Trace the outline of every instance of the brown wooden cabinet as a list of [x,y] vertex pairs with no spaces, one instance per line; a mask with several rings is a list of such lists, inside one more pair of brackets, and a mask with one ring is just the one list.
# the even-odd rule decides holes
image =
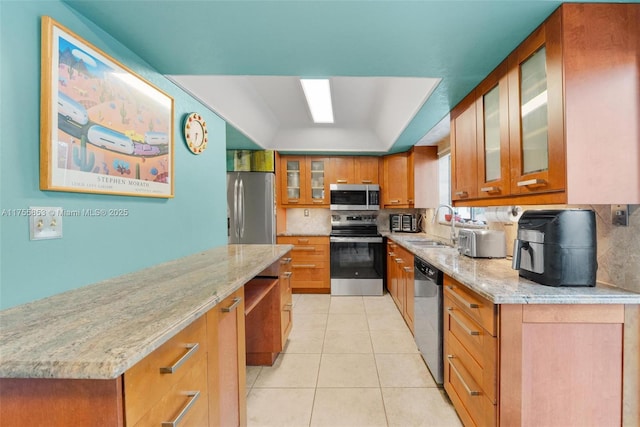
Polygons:
[[509,132],[509,98],[507,72],[507,62],[505,61],[494,70],[475,90],[476,102],[476,126],[477,180],[477,198],[490,198],[509,195],[511,186]]
[[637,87],[639,44],[637,40],[638,27],[628,22],[638,22],[640,4],[564,4],[520,45],[477,87],[451,111],[452,183],[452,200],[459,206],[480,206],[513,204],[607,204],[640,202],[640,180],[634,179],[640,166],[640,150],[637,132],[629,132],[629,123],[637,123],[640,115],[640,96]]
[[156,425],[174,420],[176,415],[184,411],[185,417],[195,424],[207,423],[209,415],[208,407],[207,356],[209,343],[206,317],[201,317],[127,371],[124,375],[124,403],[127,426],[141,426]]
[[492,426],[496,425],[497,417],[496,399],[497,395],[497,329],[496,325],[497,309],[494,304],[470,290],[445,274],[444,285],[444,302],[443,306],[444,320],[443,326],[444,336],[444,387],[465,425]]
[[324,207],[329,206],[329,181],[328,177],[329,163],[329,158],[310,156],[281,156],[279,161],[280,165],[279,176],[279,203],[283,205],[311,206]]
[[277,239],[278,244],[291,244],[295,246],[290,253],[291,261],[290,268],[292,273],[290,280],[292,291],[295,293],[330,293],[330,273],[329,240],[329,236],[279,236]]
[[379,184],[378,158],[369,156],[338,156],[330,158],[329,184]]
[[380,160],[381,194],[381,208],[408,208],[413,207],[413,194],[409,188],[413,189],[413,173],[409,173],[412,169],[412,158],[410,152],[404,152],[385,156]]
[[638,358],[637,352],[625,349],[625,340],[635,346],[640,338],[637,333],[638,307],[610,304],[593,305],[583,304],[495,304],[449,276],[444,277],[444,362],[445,368],[444,387],[465,426],[564,425],[632,425],[637,418],[637,390],[625,392],[624,382],[635,381],[624,374],[624,365],[637,364]]
[[460,200],[475,199],[477,195],[477,144],[476,111],[475,93],[474,92],[466,98],[451,111],[451,197],[454,202]]
[[387,288],[398,309],[399,310],[412,333],[414,332],[414,255],[396,243],[391,240],[387,240]]
[[244,295],[244,288],[240,288],[206,314],[207,332],[210,347],[208,363],[209,403],[209,426],[246,426],[246,371]]
[[437,147],[431,146],[417,146],[404,153],[400,153],[384,156],[379,161],[379,174],[381,190],[381,208],[424,208],[435,207],[439,205],[438,186],[438,168]]

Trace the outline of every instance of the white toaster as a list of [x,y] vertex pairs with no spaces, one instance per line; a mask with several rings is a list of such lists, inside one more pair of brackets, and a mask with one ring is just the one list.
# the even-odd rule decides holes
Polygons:
[[475,258],[506,258],[506,240],[504,231],[480,229],[460,229],[458,237],[458,250],[460,254]]

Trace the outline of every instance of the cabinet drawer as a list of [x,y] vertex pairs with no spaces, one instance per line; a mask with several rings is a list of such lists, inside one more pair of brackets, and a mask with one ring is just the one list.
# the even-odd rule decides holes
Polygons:
[[477,322],[493,336],[496,336],[496,310],[494,304],[471,290],[445,274],[444,279],[444,286],[445,296],[449,296],[457,305],[462,310],[471,318]]
[[465,313],[460,306],[447,295],[445,295],[444,302],[444,311],[445,315],[444,324],[444,333],[447,333],[457,339],[482,368],[490,368],[495,365],[496,361],[497,344],[497,338],[490,335],[484,328]]
[[486,395],[491,402],[495,405],[496,401],[497,379],[495,353],[496,355],[495,339],[491,337],[492,343],[486,346],[486,353],[492,353],[484,356],[477,360],[468,350],[460,340],[459,340],[450,332],[445,332],[446,336],[445,341],[445,362],[448,356],[452,356],[458,360],[464,367],[478,385],[482,393]]
[[176,422],[176,425],[192,426],[203,426],[208,424],[208,409],[206,353],[200,352],[199,356],[194,356],[199,363],[183,375],[176,383],[135,425],[136,427],[159,426],[166,422]]
[[328,245],[329,241],[329,237],[325,236],[282,236],[277,238],[278,244],[287,244],[307,246],[320,245]]
[[329,249],[328,245],[300,245],[294,247],[291,252],[294,263],[301,261],[329,261]]
[[[206,364],[206,359],[203,358],[207,351],[206,340],[206,323],[205,318],[201,317],[124,373],[125,410],[127,425],[133,425],[189,372],[196,366]],[[162,373],[160,368],[173,368],[173,373]],[[206,402],[206,389],[203,389],[205,395],[200,398]],[[166,372],[171,369],[161,369]]]
[[320,281],[325,280],[325,276],[328,276],[328,263],[323,261],[315,262],[308,262],[302,261],[298,262],[294,261],[291,266],[292,268],[292,279],[293,283],[297,283],[309,281]]
[[455,394],[455,398],[451,400],[460,402],[476,426],[496,426],[496,407],[491,401],[486,394],[481,391],[481,387],[473,378],[467,369],[464,364],[464,360],[458,357],[445,357],[445,376],[446,380],[445,388],[449,394]]

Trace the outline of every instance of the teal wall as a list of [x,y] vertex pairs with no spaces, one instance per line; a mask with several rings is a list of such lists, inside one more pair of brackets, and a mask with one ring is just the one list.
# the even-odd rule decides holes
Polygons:
[[[6,308],[93,283],[217,246],[226,244],[225,122],[158,73],[131,51],[116,40],[117,35],[109,35],[60,1],[2,1],[0,8],[0,208],[5,214],[0,217],[0,309]],[[39,186],[40,70],[40,19],[41,15],[48,15],[131,69],[174,98],[175,194],[174,199],[162,199],[40,191]],[[122,218],[65,217],[63,223],[63,239],[30,241],[27,216],[8,216],[6,210],[27,208],[31,206],[60,207],[70,210],[88,208],[128,208],[129,216]],[[201,113],[208,123],[210,140],[207,150],[197,157],[189,152],[181,135],[182,119],[193,110]]]

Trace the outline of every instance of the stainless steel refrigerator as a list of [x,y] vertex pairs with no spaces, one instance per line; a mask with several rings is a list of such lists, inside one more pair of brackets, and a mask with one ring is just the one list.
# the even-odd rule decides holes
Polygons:
[[227,172],[227,207],[228,241],[231,244],[275,244],[275,174],[263,172]]

